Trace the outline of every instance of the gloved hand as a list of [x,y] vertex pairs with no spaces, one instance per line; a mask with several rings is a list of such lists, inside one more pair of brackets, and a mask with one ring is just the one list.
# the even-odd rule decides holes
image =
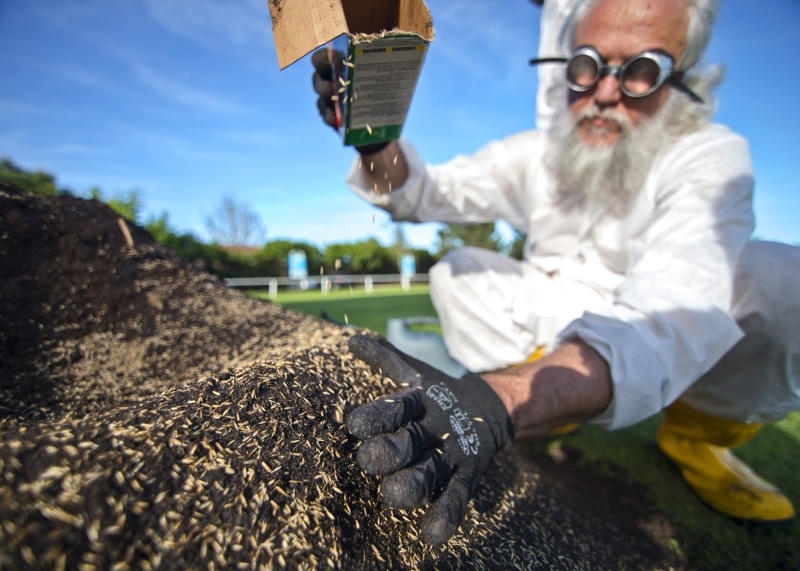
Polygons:
[[361,335],[350,338],[349,348],[355,356],[399,385],[409,387],[400,394],[382,398],[353,410],[347,420],[348,430],[359,439],[368,439],[360,445],[357,455],[359,465],[371,475],[390,475],[382,480],[381,489],[385,502],[394,508],[409,509],[422,507],[438,493],[438,497],[427,510],[422,523],[422,538],[429,544],[443,544],[456,530],[467,509],[468,502],[495,453],[513,441],[513,427],[503,402],[486,382],[474,373],[456,379],[402,354],[387,342],[376,338]]
[[[334,129],[338,129],[336,118],[335,103],[332,97],[337,95],[337,91],[334,87],[333,82],[334,80],[332,63],[330,60],[330,50],[324,46],[313,53],[311,60],[315,68],[315,72],[313,75],[313,83],[314,89],[319,96],[317,103],[318,109],[323,121]],[[346,56],[341,52],[337,51],[333,53],[333,57],[344,60]]]
[[[338,94],[338,89],[334,84],[334,70],[330,57],[337,58],[336,61],[345,61],[346,55],[339,51],[334,51],[332,57],[329,48],[320,48],[312,54],[311,61],[315,68],[313,79],[314,90],[318,95],[317,105],[319,113],[325,123],[338,131],[340,126],[337,122],[336,103],[333,97],[345,97]],[[359,146],[355,148],[361,155],[370,155],[381,151],[387,146],[386,142]]]

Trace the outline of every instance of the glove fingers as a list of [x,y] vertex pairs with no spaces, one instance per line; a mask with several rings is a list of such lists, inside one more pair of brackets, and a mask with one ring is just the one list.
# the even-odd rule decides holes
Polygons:
[[357,453],[357,459],[360,466],[371,475],[383,475],[395,472],[417,461],[425,451],[438,443],[438,439],[417,423],[411,423],[401,429],[389,434],[383,434],[373,437],[361,444]]
[[439,545],[447,541],[456,531],[466,511],[471,494],[475,486],[472,480],[457,476],[453,476],[447,484],[438,500],[427,510],[422,523],[422,535],[425,542],[432,545]]
[[324,79],[317,71],[313,76],[313,87],[315,91],[320,97],[323,100],[330,105],[332,104],[331,98],[334,94],[334,87],[329,79]]
[[335,111],[332,107],[332,102],[327,102],[321,96],[317,102],[319,112],[324,122],[335,129],[337,128]]
[[367,363],[374,372],[378,372],[398,383],[408,383],[410,387],[419,383],[419,373],[390,348],[384,346],[373,338],[363,335],[358,335],[350,338],[348,345],[353,355]]
[[360,439],[365,439],[378,434],[394,432],[404,424],[416,420],[423,411],[421,397],[416,390],[400,394],[382,398],[354,409],[348,416],[347,425],[349,432],[354,436]]
[[443,462],[442,455],[439,450],[435,449],[424,453],[420,462],[408,468],[394,473],[386,477],[381,484],[381,490],[385,503],[394,508],[411,510],[423,506],[429,501],[433,494],[449,476],[452,469]]
[[313,53],[311,59],[312,64],[320,75],[325,79],[330,81],[332,77],[332,69],[330,59],[329,50],[326,48],[320,48]]

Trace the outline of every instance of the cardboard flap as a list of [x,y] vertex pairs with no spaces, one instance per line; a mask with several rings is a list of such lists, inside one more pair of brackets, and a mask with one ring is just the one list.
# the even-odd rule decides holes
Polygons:
[[349,30],[341,3],[337,1],[301,0],[268,0],[273,26],[273,30],[280,69],[284,69],[310,52]]
[[280,69],[284,69],[310,52],[343,34],[378,34],[384,31],[399,30],[416,33],[429,41],[433,40],[434,32],[430,11],[423,0],[268,0],[273,26],[273,30]]
[[431,14],[424,0],[401,0],[397,27],[403,30],[415,32],[419,34],[425,39],[429,41],[433,41],[435,33]]

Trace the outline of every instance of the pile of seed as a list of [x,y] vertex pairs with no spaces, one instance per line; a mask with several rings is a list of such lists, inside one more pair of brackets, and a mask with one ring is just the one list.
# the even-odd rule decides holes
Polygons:
[[260,302],[228,288],[216,278],[196,268],[156,242],[143,228],[127,223],[102,203],[67,196],[54,198],[33,197],[0,180],[0,392],[0,419],[8,416],[38,418],[67,413],[80,415],[158,393],[167,388],[287,351],[290,346],[296,349],[314,347],[338,329],[300,314],[284,312],[273,304]]
[[[5,383],[5,419],[0,425],[0,568],[95,569],[644,569],[675,567],[677,561],[617,509],[625,503],[625,489],[601,480],[560,482],[549,471],[546,460],[535,460],[519,446],[500,453],[482,481],[459,533],[444,546],[435,549],[422,544],[416,529],[422,513],[393,510],[381,506],[378,479],[365,475],[353,460],[357,443],[344,429],[343,420],[353,407],[397,390],[391,380],[375,374],[346,350],[350,331],[244,297],[153,244],[143,230],[130,226],[133,248],[126,243],[115,216],[97,203],[72,199],[36,199],[6,191],[0,209],[0,244],[26,245],[6,207],[11,199],[29,220],[46,221],[33,229],[49,237],[50,251],[63,259],[34,259],[28,267],[70,283],[29,284],[48,304],[60,302],[67,317],[36,309],[31,328],[18,316],[14,329],[4,329],[3,366],[30,385]],[[75,238],[50,229],[71,216],[92,226],[81,235],[96,237],[84,250],[57,248]],[[26,332],[42,345],[27,352],[11,342]],[[168,318],[161,320],[146,313],[156,293]],[[96,255],[104,241],[117,272],[112,274]],[[1,308],[13,317],[10,288],[2,286]],[[109,292],[107,284],[128,286],[127,298]],[[87,255],[103,272],[87,272]],[[97,302],[106,304],[105,314],[90,313]],[[16,303],[21,307],[27,292],[19,286]],[[93,319],[71,324],[83,310]],[[63,263],[78,268],[72,275],[59,269]],[[64,348],[63,363],[50,361]],[[67,352],[83,346],[79,359]],[[192,333],[181,337],[180,324]],[[76,305],[62,303],[66,294]]]

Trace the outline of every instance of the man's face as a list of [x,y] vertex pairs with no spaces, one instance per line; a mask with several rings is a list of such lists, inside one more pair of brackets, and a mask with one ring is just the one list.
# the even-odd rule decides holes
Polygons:
[[[662,49],[679,61],[686,46],[688,19],[686,0],[601,0],[580,23],[576,31],[574,47],[585,45],[593,46],[610,65],[621,65],[630,58],[649,49]],[[596,86],[585,92],[569,91],[569,105],[573,118],[577,120],[577,130],[583,140],[590,145],[609,146],[617,142],[623,131],[622,123],[627,123],[634,129],[642,120],[655,114],[663,105],[669,94],[669,88],[666,84],[652,94],[641,98],[631,98],[621,91],[618,78],[607,76],[600,80]],[[606,112],[602,117],[598,112]]]

